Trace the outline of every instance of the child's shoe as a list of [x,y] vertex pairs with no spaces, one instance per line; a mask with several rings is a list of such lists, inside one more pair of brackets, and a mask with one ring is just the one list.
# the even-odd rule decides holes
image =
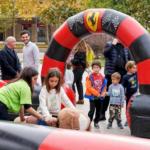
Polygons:
[[124,129],[122,123],[120,123],[122,122],[118,123],[118,127],[121,129]]
[[108,123],[107,128],[108,129],[112,128],[112,123]]
[[128,126],[128,122],[126,121],[124,125],[124,126]]
[[94,127],[97,129],[101,128],[100,127],[98,123],[94,123]]

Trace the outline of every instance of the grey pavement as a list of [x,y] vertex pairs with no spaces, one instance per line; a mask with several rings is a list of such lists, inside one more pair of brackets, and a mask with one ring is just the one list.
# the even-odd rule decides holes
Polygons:
[[[124,129],[120,129],[118,128],[115,120],[114,119],[113,126],[111,129],[107,129],[108,117],[108,110],[106,116],[107,120],[106,121],[102,121],[100,123],[99,121],[100,129],[95,129],[93,125],[93,124],[92,122],[92,127],[91,131],[93,132],[107,134],[112,134],[121,135],[130,136],[130,131],[128,127],[124,127]],[[89,108],[89,102],[85,97],[84,101],[85,101],[84,105],[77,105],[77,108],[81,110],[86,114],[88,114]],[[122,120],[123,126],[126,120],[125,111],[125,104],[124,107],[122,110]],[[87,72],[84,72],[82,81],[83,85],[83,88],[85,92],[85,79],[87,75]],[[18,53],[19,58],[22,63],[22,53]],[[44,53],[40,53],[40,58],[42,61],[44,54]],[[40,85],[41,83],[40,76],[39,75],[38,82]],[[41,71],[41,69],[42,65],[40,65],[39,70],[39,74]],[[102,68],[102,75],[104,72],[104,68]],[[78,96],[76,93],[76,100],[78,100]]]
[[[107,134],[111,134],[122,135],[130,136],[130,131],[128,127],[124,127],[124,129],[122,129],[118,128],[117,123],[116,125],[116,120],[114,120],[113,125],[111,129],[107,129],[108,119],[109,115],[107,110],[106,116],[107,120],[105,121],[101,121],[99,122],[100,128],[101,129],[98,129],[94,128],[93,121],[92,124],[92,132]],[[83,105],[79,105],[78,103],[77,108],[81,110],[86,114],[88,114],[89,108],[89,103],[88,99],[84,98],[84,100],[85,104]],[[125,109],[125,104],[124,107],[122,110],[122,120],[123,126],[126,120]],[[88,73],[84,72],[82,81],[83,85],[83,88],[85,92],[85,79],[87,75],[87,74]],[[78,99],[78,95],[76,93],[76,99]],[[104,72],[104,68],[102,68],[102,73]]]

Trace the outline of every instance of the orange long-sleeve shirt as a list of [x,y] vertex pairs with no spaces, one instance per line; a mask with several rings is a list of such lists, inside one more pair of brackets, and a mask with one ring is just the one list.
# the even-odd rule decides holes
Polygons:
[[[104,78],[100,73],[96,74],[97,73],[92,73],[92,77],[93,81],[91,81],[90,77],[91,75],[86,78],[86,95],[91,96],[91,95],[99,97],[99,96],[103,96],[103,98],[106,94],[106,86],[100,95],[100,90],[102,86],[104,79]],[[93,84],[94,82],[94,86]]]

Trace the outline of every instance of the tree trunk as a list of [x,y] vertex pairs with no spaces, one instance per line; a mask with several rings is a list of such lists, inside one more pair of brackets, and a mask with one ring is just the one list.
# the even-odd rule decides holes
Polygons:
[[49,25],[47,23],[45,27],[46,27],[45,33],[46,37],[46,43],[49,44]]

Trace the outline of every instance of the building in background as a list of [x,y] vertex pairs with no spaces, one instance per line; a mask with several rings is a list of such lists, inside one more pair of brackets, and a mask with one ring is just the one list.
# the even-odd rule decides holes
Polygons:
[[[52,27],[50,24],[47,28],[45,24],[41,23],[37,17],[33,18],[31,19],[33,20],[23,20],[19,18],[16,20],[15,27],[15,33],[14,37],[15,36],[17,41],[20,41],[20,32],[25,29],[25,30],[29,30],[31,34],[31,40],[34,42],[47,42],[47,40],[49,40],[52,34],[56,28],[57,27]],[[4,32],[0,32],[0,41],[4,41],[7,36],[13,35],[13,28],[12,28],[8,29],[8,30]],[[47,39],[47,35],[48,33],[48,37]]]

